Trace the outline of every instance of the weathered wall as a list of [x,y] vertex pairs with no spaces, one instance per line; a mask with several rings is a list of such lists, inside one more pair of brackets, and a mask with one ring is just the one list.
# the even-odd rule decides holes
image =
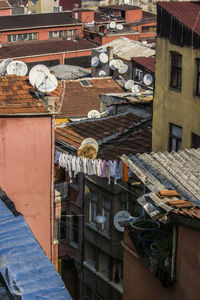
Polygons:
[[[184,226],[179,226],[178,233],[177,261],[176,266],[176,280],[172,286],[168,288],[163,287],[160,281],[135,257],[128,251],[124,248],[124,281],[123,279],[124,300],[161,300],[167,300],[171,299],[176,300],[190,300],[188,299],[198,300],[200,292],[199,275],[200,261],[199,257],[200,245],[200,231]],[[126,245],[133,250],[135,250],[126,230],[124,237],[124,241]]]
[[[179,47],[169,43],[167,39],[161,38],[157,38],[156,55],[155,86],[154,108],[153,115],[153,130],[152,135],[153,139],[152,146],[153,151],[163,151],[168,150],[169,136],[169,122],[182,127],[182,149],[189,148],[191,147],[191,132],[200,135],[200,101],[199,97],[195,96],[196,86],[196,72],[195,59],[200,57],[200,50],[196,50],[188,47]],[[170,81],[171,70],[170,66],[171,62],[170,55],[170,51],[176,51],[182,55],[182,91],[177,91],[169,87]]]
[[51,117],[28,117],[14,118],[0,118],[0,183],[1,187],[15,204],[18,211],[23,214],[31,229],[35,235],[46,254],[50,259],[51,247],[51,225],[50,221],[51,209],[50,201],[51,201],[50,189],[51,185],[51,151],[52,147],[51,126]]

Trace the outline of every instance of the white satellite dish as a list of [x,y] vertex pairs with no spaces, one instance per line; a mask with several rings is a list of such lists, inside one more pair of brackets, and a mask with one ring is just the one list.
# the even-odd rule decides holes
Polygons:
[[117,24],[116,28],[119,30],[122,30],[123,28],[123,24]]
[[110,28],[112,29],[116,28],[116,23],[117,22],[113,21],[111,22],[110,23]]
[[144,84],[148,86],[152,84],[153,82],[153,78],[151,74],[148,73],[144,75],[143,80]]
[[10,75],[24,76],[26,75],[28,71],[28,67],[27,66],[24,62],[16,60],[17,61],[11,61],[7,66],[7,74]]
[[29,73],[29,80],[32,86],[35,86],[36,84],[36,80],[39,81],[39,77],[41,81],[44,79],[45,75],[50,74],[50,70],[44,65],[40,64],[33,66]]
[[81,146],[84,146],[85,144],[89,144],[93,146],[96,150],[97,152],[99,150],[99,146],[97,141],[93,138],[86,138],[82,141]]
[[113,222],[114,226],[118,231],[123,232],[124,232],[124,227],[122,226],[120,226],[119,222],[121,222],[128,221],[130,216],[130,213],[126,211],[122,211],[118,212],[117,214],[115,214]]
[[91,65],[94,67],[97,67],[99,63],[99,58],[96,56],[94,56],[91,61]]
[[105,77],[106,76],[106,72],[104,70],[100,70],[98,75],[100,76],[98,77]]
[[114,59],[110,61],[109,66],[111,70],[117,70],[116,65],[117,60]]
[[99,56],[100,61],[103,63],[107,63],[108,61],[108,55],[105,53],[101,53]]
[[128,70],[128,65],[124,64],[120,66],[118,70],[119,73],[122,74],[126,73]]
[[134,83],[134,81],[132,80],[128,80],[127,82],[126,80],[125,87],[128,91],[129,90],[133,87]]
[[99,146],[96,140],[92,138],[87,138],[83,140],[80,146],[77,151],[77,155],[80,157],[90,158],[91,159],[95,159],[97,157],[98,149],[99,151]]
[[5,75],[6,73],[7,67],[9,63],[13,61],[14,60],[10,58],[6,58],[8,59],[3,59],[5,60],[1,61],[0,66],[0,75]]
[[99,111],[97,110],[93,110],[89,111],[87,116],[88,116],[89,119],[94,118],[100,118],[101,115]]
[[137,94],[141,92],[142,88],[140,85],[133,85],[131,88],[131,90],[133,94]]
[[48,73],[50,74],[46,74],[43,78],[44,79],[39,78],[38,80],[36,79],[35,83],[36,87],[39,91],[44,93],[51,92],[56,89],[56,88],[58,84],[57,78],[52,74]]
[[124,65],[123,61],[119,59],[117,59],[115,63],[115,67],[118,69],[123,65]]

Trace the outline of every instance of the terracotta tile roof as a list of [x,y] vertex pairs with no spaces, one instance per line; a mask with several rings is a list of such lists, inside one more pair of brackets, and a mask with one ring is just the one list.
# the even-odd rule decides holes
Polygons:
[[28,56],[32,56],[48,54],[55,53],[72,51],[76,51],[95,48],[96,46],[97,45],[92,42],[85,39],[82,39],[78,41],[68,40],[47,41],[33,42],[28,42],[21,44],[13,44],[8,46],[4,46],[0,48],[0,59],[9,58],[19,58]]
[[11,8],[10,4],[6,1],[8,0],[0,0],[0,9]]
[[[102,118],[100,119],[86,120],[78,122],[68,123],[65,127],[61,127],[56,129],[56,140],[63,142],[77,149],[85,138],[89,137],[93,138],[98,141],[99,145],[99,150],[98,157],[106,159],[111,159],[115,158],[119,159],[119,155],[126,153],[131,153],[134,148],[136,152],[151,152],[151,128],[146,122],[146,120],[139,117],[132,113],[125,113],[115,116]],[[143,129],[142,125],[145,124]],[[111,144],[114,142],[114,145]]]
[[1,16],[0,21],[0,31],[6,31],[14,29],[19,29],[38,28],[42,28],[40,27],[46,28],[59,26],[60,27],[69,25],[82,24],[81,22],[76,20],[72,19],[71,14],[71,12],[59,12],[55,13],[41,13],[29,14],[17,15],[5,16]]
[[132,60],[138,64],[145,68],[153,73],[155,73],[155,58],[153,57],[133,57]]
[[31,87],[26,77],[13,75],[6,76],[0,76],[0,115],[15,114],[21,114],[48,113],[42,101],[37,99],[30,91]]
[[196,207],[192,208],[183,208],[176,210],[172,210],[171,213],[185,217],[195,219],[200,219],[200,208]]
[[65,93],[60,114],[70,117],[87,116],[88,112],[94,109],[99,110],[100,101],[99,96],[101,94],[117,92],[123,92],[122,88],[110,77],[103,78],[86,78],[90,86],[85,86],[81,84],[83,79],[75,80],[69,80],[65,82]]
[[177,1],[173,2],[159,2],[158,6],[159,5],[167,11],[182,23],[191,29],[199,35],[200,35],[200,20],[199,16],[200,10],[200,3],[196,2],[180,2]]

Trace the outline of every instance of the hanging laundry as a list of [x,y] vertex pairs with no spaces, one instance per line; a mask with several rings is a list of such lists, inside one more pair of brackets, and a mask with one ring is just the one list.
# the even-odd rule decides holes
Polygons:
[[123,171],[122,162],[121,160],[118,164],[117,162],[116,168],[116,172],[114,177],[115,179],[114,183],[116,184],[117,182],[117,180],[119,180],[123,178]]
[[129,171],[129,169],[127,165],[123,162],[122,161],[123,171],[123,180],[124,182],[128,182],[129,180],[129,175],[128,177]]

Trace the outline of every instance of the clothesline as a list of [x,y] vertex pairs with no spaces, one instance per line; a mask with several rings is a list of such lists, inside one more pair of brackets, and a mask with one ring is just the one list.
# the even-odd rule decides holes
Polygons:
[[70,178],[75,177],[76,177],[77,174],[81,172],[86,175],[94,175],[98,176],[102,178],[107,178],[108,180],[108,184],[110,184],[111,177],[115,178],[114,179],[114,183],[116,184],[118,180],[122,180],[126,182],[128,182],[129,176],[131,176],[131,170],[121,161],[112,160],[94,159],[90,159],[69,154],[57,152],[56,150],[55,155],[55,162],[57,163],[67,171]]

